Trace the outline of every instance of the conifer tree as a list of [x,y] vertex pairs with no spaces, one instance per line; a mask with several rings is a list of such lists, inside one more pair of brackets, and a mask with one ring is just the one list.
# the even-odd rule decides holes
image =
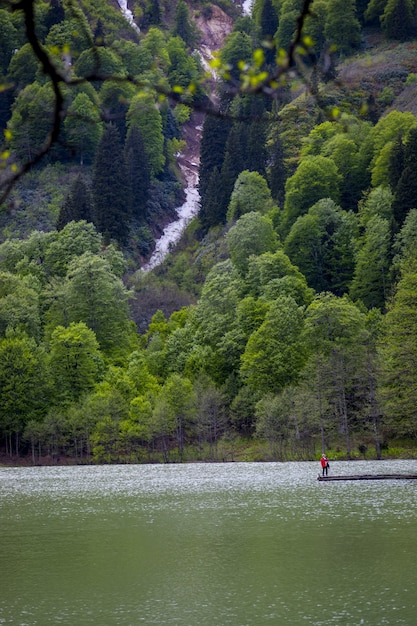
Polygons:
[[410,0],[388,0],[383,14],[381,18],[381,24],[385,33],[388,38],[403,41],[407,40],[412,36],[415,29],[414,26],[414,3]]
[[260,120],[255,120],[251,122],[248,132],[248,138],[246,156],[245,169],[258,172],[263,176],[265,176],[266,153],[265,144],[265,124]]
[[127,137],[124,150],[128,182],[129,209],[132,217],[144,221],[146,216],[146,206],[149,194],[151,180],[149,163],[144,148],[144,143],[138,126],[132,126]]
[[146,5],[145,14],[145,20],[147,26],[154,25],[160,25],[162,18],[162,13],[161,6],[159,0],[148,0]]
[[222,221],[223,191],[221,188],[219,171],[216,166],[212,171],[210,178],[204,197],[201,202],[201,209],[199,215],[201,225],[204,232],[206,232],[213,226],[217,225]]
[[199,189],[202,205],[205,203],[205,195],[214,169],[217,168],[218,172],[220,171],[223,163],[225,152],[225,148],[230,128],[230,122],[224,118],[207,115],[204,122],[201,144],[200,157],[199,180]]
[[404,152],[404,146],[401,135],[394,143],[390,155],[390,159],[388,169],[388,181],[392,192],[395,193],[396,189],[402,173],[404,169],[404,161],[405,157]]
[[76,177],[71,186],[70,190],[61,207],[57,223],[57,230],[59,231],[63,229],[65,225],[72,221],[79,221],[84,220],[91,223],[93,215],[93,207],[91,193],[83,177],[81,176]]
[[266,65],[270,65],[275,61],[276,48],[274,39],[278,26],[278,16],[274,6],[273,5],[272,0],[264,0],[260,17],[260,25],[262,42],[266,48],[265,55],[265,61]]
[[284,152],[280,138],[278,133],[276,133],[269,157],[268,181],[272,197],[277,201],[278,205],[283,205],[285,194],[286,171],[284,163]]
[[126,243],[128,232],[128,222],[129,216],[127,192],[127,174],[120,137],[116,127],[110,124],[104,131],[97,152],[94,167],[92,188],[94,207],[94,224],[103,235],[106,242],[115,239],[122,244]]
[[[417,166],[417,128],[414,128],[409,131],[406,144],[404,145],[403,168],[396,187],[393,208],[394,217],[397,227],[400,229],[410,209],[417,208],[417,178],[415,174]],[[391,154],[390,173],[393,171],[395,154]]]
[[409,259],[403,264],[401,277],[394,297],[389,306],[384,325],[385,331],[379,346],[382,375],[381,393],[388,424],[391,419],[391,426],[396,434],[416,436],[417,430],[416,414],[417,398],[417,331],[416,327],[417,311],[417,265],[415,257]]
[[361,40],[360,25],[356,17],[356,9],[355,0],[329,0],[328,8],[324,32],[326,38],[329,43],[336,46],[339,54],[347,54],[359,46]]
[[272,39],[277,31],[278,25],[278,16],[275,8],[271,0],[264,0],[261,12],[260,19],[261,36],[264,38]]
[[181,37],[186,44],[190,47],[194,45],[196,38],[196,33],[190,18],[188,7],[184,0],[179,0],[176,9],[175,14],[175,18],[174,35]]

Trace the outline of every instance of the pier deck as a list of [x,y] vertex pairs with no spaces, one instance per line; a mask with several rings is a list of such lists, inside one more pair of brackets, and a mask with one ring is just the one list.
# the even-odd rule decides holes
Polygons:
[[417,479],[417,474],[362,474],[360,475],[340,475],[326,476],[318,475],[317,480],[325,482],[337,481],[360,480],[392,480]]

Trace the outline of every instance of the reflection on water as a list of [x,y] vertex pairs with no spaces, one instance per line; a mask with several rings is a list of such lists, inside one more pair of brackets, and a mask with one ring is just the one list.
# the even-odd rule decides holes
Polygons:
[[[415,544],[417,481],[394,481],[317,483],[318,463],[252,464],[217,464],[51,468],[0,468],[0,624],[36,625],[57,624],[71,625],[132,626],[139,624],[179,624],[185,626],[288,624],[345,625],[414,624],[416,611],[417,551]],[[417,473],[416,461],[332,463],[333,473]]]

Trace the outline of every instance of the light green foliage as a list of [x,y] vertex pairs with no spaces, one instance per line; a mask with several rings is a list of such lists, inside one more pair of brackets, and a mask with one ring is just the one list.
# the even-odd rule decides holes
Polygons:
[[73,260],[88,252],[96,255],[100,252],[102,244],[102,237],[96,230],[93,224],[83,221],[78,222],[71,222],[64,227],[56,236],[45,249],[45,255],[44,260],[46,273],[50,276],[65,276],[69,265]]
[[306,215],[299,217],[293,225],[288,236],[285,241],[284,248],[293,263],[298,267],[305,277],[309,286],[319,292],[330,290],[340,294],[346,291],[352,276],[354,260],[353,255],[353,232],[351,216],[343,211],[330,199],[323,199],[311,207]]
[[302,140],[301,157],[320,155],[324,146],[330,139],[334,137],[340,132],[340,128],[338,124],[334,122],[327,121],[315,126],[307,136]]
[[46,46],[50,49],[58,48],[61,53],[65,48],[74,60],[78,59],[83,51],[87,50],[92,44],[92,35],[87,21],[84,17],[80,11],[76,17],[68,19],[52,26],[46,38]]
[[401,277],[385,318],[383,335],[379,344],[380,361],[383,377],[381,390],[383,403],[387,416],[391,421],[391,430],[397,434],[416,436],[417,430],[416,410],[417,402],[417,304],[417,265],[415,257],[402,265]]
[[53,243],[57,237],[57,232],[45,233],[37,231],[33,231],[27,240],[19,240],[17,239],[5,241],[0,247],[0,261],[2,268],[22,276],[26,275],[35,276],[39,280],[41,284],[45,283],[47,271],[43,262],[46,251],[51,243]]
[[8,70],[11,79],[15,81],[19,86],[23,87],[28,85],[35,81],[40,67],[40,64],[32,49],[31,45],[27,43],[24,45],[12,56]]
[[254,256],[250,258],[247,276],[246,275],[245,283],[252,294],[257,297],[261,297],[267,301],[274,300],[281,296],[287,295],[293,297],[299,305],[311,302],[312,292],[307,286],[306,279],[296,266],[292,264],[288,256],[282,250],[278,250],[274,253],[268,252],[256,257]]
[[314,50],[318,55],[322,51],[326,41],[324,33],[327,14],[328,12],[328,0],[314,0],[312,3],[311,10],[305,20],[303,34],[311,39],[314,43]]
[[333,160],[322,156],[311,156],[302,160],[294,175],[287,180],[285,188],[286,192],[285,205],[284,204],[283,230],[288,232],[292,225],[298,217],[306,213],[310,207],[323,198],[329,198],[338,203],[340,195],[340,186],[342,178],[338,171],[336,164]]
[[10,60],[18,46],[18,37],[16,29],[13,24],[10,15],[7,11],[0,9],[0,74],[5,74],[7,70]]
[[167,438],[174,436],[178,452],[179,459],[183,460],[184,447],[187,440],[189,430],[192,422],[195,416],[195,397],[192,384],[188,379],[177,374],[173,374],[167,378],[158,398],[157,402],[151,422],[154,438],[162,438],[166,452],[168,447]]
[[42,285],[49,279],[55,276],[64,277],[71,261],[85,252],[98,254],[102,247],[102,237],[95,229],[93,224],[82,221],[68,223],[60,232],[45,233],[34,231],[27,240],[9,240],[0,245],[0,263],[1,267],[11,272],[25,275],[36,276],[40,281]]
[[246,213],[257,211],[264,215],[274,208],[274,203],[266,181],[258,172],[244,170],[239,175],[235,183],[227,212],[227,220],[230,222],[237,219]]
[[102,370],[102,359],[97,341],[94,332],[82,322],[70,324],[68,328],[61,326],[56,327],[51,336],[50,347],[49,365],[55,392],[54,396],[56,404],[65,404],[79,399],[83,395],[92,389],[97,382]]
[[13,109],[12,116],[8,123],[8,128],[11,134],[11,147],[22,160],[31,159],[41,150],[47,140],[52,127],[53,113],[53,92],[51,86],[48,84],[41,86],[37,83],[33,83],[20,91],[13,105]]
[[355,0],[328,0],[328,7],[326,17],[324,32],[327,41],[336,47],[338,53],[342,55],[347,54],[360,45],[361,38],[359,21],[356,18],[356,5]]
[[18,436],[23,433],[26,423],[40,418],[45,414],[49,399],[49,393],[47,381],[46,362],[45,352],[42,348],[37,346],[34,340],[20,334],[10,332],[5,338],[0,340],[0,387],[1,391],[0,414],[0,430],[4,436],[16,435],[16,453],[18,453]]
[[115,52],[107,48],[100,47],[93,49],[89,49],[82,52],[74,67],[74,71],[78,77],[97,77],[104,78],[110,76],[117,76],[121,77],[126,76],[127,72],[122,61]]
[[22,277],[6,272],[0,272],[0,336],[4,337],[8,328],[20,329],[24,331],[31,337],[39,340],[40,334],[39,284],[35,278],[29,275]]
[[[363,402],[367,392],[366,385],[368,381],[366,372],[367,353],[365,347],[367,333],[365,325],[366,317],[346,296],[339,298],[331,294],[320,294],[307,309],[303,337],[310,352],[310,366],[313,372],[313,389],[319,392],[320,406],[328,406],[334,428],[344,435],[346,444],[346,455],[350,458],[353,413],[351,401]],[[324,415],[321,408],[322,429]]]
[[359,212],[359,218],[362,226],[366,226],[370,218],[378,216],[386,220],[391,223],[393,219],[392,202],[393,204],[393,195],[389,187],[379,186],[378,188],[372,189],[364,200],[360,203]]
[[367,22],[373,22],[377,21],[382,17],[385,7],[387,3],[387,0],[370,0],[367,8],[365,12],[365,17]]
[[132,100],[127,114],[128,126],[129,128],[135,125],[139,128],[144,144],[145,151],[147,156],[152,175],[156,175],[162,171],[165,161],[163,150],[164,144],[164,140],[162,128],[162,121],[161,114],[157,107],[153,96],[146,93],[138,93]]
[[72,322],[85,322],[90,329],[94,331],[101,349],[106,355],[114,358],[124,356],[132,345],[133,330],[129,319],[128,300],[129,294],[118,277],[113,274],[106,260],[96,255],[87,252],[70,263],[65,283],[48,311],[49,328],[53,328],[57,325]]
[[234,321],[236,307],[239,301],[242,285],[239,277],[229,261],[225,261],[216,265],[209,273],[203,287],[200,299],[193,313],[191,322],[196,331],[196,339],[215,347],[220,339]]
[[353,299],[362,301],[367,308],[378,308],[383,309],[390,285],[389,276],[391,253],[391,239],[389,221],[376,215],[370,218],[366,226],[365,233],[360,243],[360,247],[357,253],[355,271],[350,290],[350,294]]
[[241,32],[233,32],[227,36],[220,53],[220,59],[222,63],[226,65],[225,75],[225,79],[231,78],[232,79],[239,80],[242,72],[242,64],[246,63],[250,64],[252,60],[252,49],[253,47],[251,37],[245,33]]
[[[128,75],[134,77],[138,76],[152,67],[152,58],[148,50],[142,46],[140,46],[133,42],[121,39],[117,39],[112,44],[112,49],[121,60]],[[119,83],[121,88],[129,86],[129,84],[124,85]]]
[[402,227],[395,239],[393,246],[393,250],[395,254],[393,261],[393,267],[394,271],[398,271],[402,263],[406,263],[417,257],[417,209],[411,209],[408,214]]
[[127,373],[134,386],[137,395],[143,397],[151,397],[156,396],[159,388],[157,379],[149,371],[145,355],[138,351],[134,351],[129,356],[127,368]]
[[76,150],[79,155],[81,165],[86,161],[90,162],[93,160],[98,143],[103,129],[103,125],[100,121],[100,115],[95,104],[90,99],[85,93],[79,93],[69,107],[67,115],[65,119],[64,126],[67,134],[69,145]]
[[[373,128],[370,134],[370,138],[373,144],[372,175],[373,184],[377,186],[383,181],[388,179],[388,171],[390,154],[394,141],[405,137],[411,129],[417,127],[417,121],[413,113],[407,112],[392,111],[385,116],[381,118]],[[384,171],[387,175],[384,179]],[[389,144],[390,147],[385,147]]]
[[343,299],[328,293],[318,295],[308,308],[306,314],[304,335],[311,351],[319,352],[325,355],[331,354],[334,350],[341,351],[357,343],[363,331],[364,317],[357,306],[350,301],[345,295]]
[[241,376],[248,386],[263,393],[276,393],[295,381],[301,369],[305,363],[306,353],[300,338],[303,325],[303,314],[302,310],[291,297],[281,297],[272,303],[263,323],[250,337],[241,360]]
[[234,265],[242,276],[246,274],[249,266],[249,258],[253,255],[259,255],[268,252],[272,252],[276,250],[278,243],[277,238],[270,220],[256,212],[252,212],[244,214],[229,231],[226,237],[231,259]]
[[142,42],[142,46],[149,54],[152,60],[152,63],[165,72],[167,72],[169,67],[170,61],[166,45],[166,38],[162,31],[155,27],[151,27],[145,36]]
[[191,85],[195,85],[198,79],[199,73],[197,62],[188,52],[184,42],[180,37],[173,37],[168,42],[167,46],[170,62],[168,73],[168,79],[171,87],[180,87],[186,91]]
[[269,394],[265,395],[256,405],[256,435],[260,438],[269,441],[272,459],[282,461],[284,460],[284,442],[288,439],[291,432],[291,426],[290,417],[292,406],[291,398],[285,389],[281,394],[277,395]]

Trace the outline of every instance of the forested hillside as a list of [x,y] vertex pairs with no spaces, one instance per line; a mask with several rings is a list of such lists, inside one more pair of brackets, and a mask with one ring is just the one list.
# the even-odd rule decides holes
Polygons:
[[[0,1],[0,122],[4,136],[0,168],[0,442],[5,458],[26,458],[30,462],[138,462],[251,459],[256,460],[314,459],[323,450],[342,457],[415,455],[417,429],[417,8],[413,0],[280,0],[255,0],[251,15],[232,2],[140,0],[132,5],[132,24],[111,0],[53,0],[16,3]],[[177,161],[192,133],[197,113],[204,118],[199,159],[200,212],[162,265],[145,274],[140,268],[152,253],[155,239],[183,199],[184,182]],[[207,35],[215,25],[221,30],[222,46],[207,63]]]

